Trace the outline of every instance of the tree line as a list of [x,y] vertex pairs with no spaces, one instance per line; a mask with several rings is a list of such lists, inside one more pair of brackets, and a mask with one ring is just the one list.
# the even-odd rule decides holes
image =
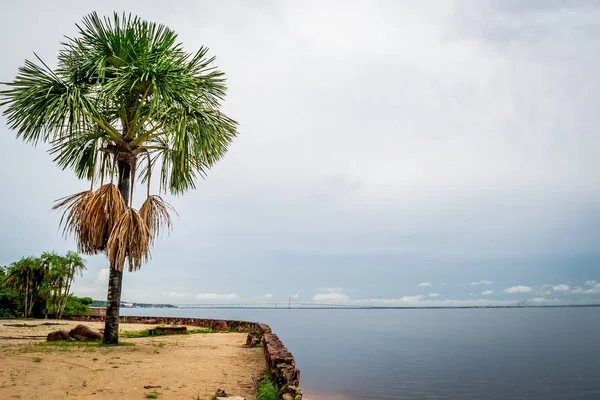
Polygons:
[[23,258],[4,267],[0,267],[0,317],[6,318],[17,317],[31,318],[52,315],[59,319],[65,314],[86,313],[88,305],[92,302],[92,298],[78,298],[71,293],[72,283],[77,275],[82,275],[86,262],[77,252],[69,251],[64,255],[60,255],[55,252],[45,252],[38,257],[32,256]]

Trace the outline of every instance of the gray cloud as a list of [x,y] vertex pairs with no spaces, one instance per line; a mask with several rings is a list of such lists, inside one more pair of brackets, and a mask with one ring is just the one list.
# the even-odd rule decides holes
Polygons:
[[[600,6],[593,2],[437,2],[435,8],[418,2],[316,1],[306,6],[292,2],[166,3],[157,1],[128,1],[127,9],[171,26],[190,50],[207,44],[230,80],[226,111],[240,122],[240,135],[225,158],[194,191],[170,200],[181,214],[173,233],[158,242],[149,265],[125,278],[124,295],[130,300],[169,300],[167,293],[203,293],[205,298],[232,295],[245,298],[271,292],[275,300],[296,293],[304,298],[342,293],[333,290],[315,295],[313,288],[343,284],[349,298],[403,298],[422,281],[447,282],[457,296],[467,296],[456,287],[484,276],[507,288],[515,281],[533,287],[538,281],[527,282],[542,273],[552,282],[599,280],[597,241],[600,231],[597,118],[600,84],[597,79]],[[15,139],[0,118],[0,141],[4,196],[0,203],[7,212],[0,217],[0,264],[50,249],[73,249],[72,240],[62,240],[57,229],[58,215],[48,212],[54,200],[87,186],[54,166],[42,146],[35,150]],[[0,27],[7,40],[0,65],[0,81],[11,80],[20,64],[35,51],[52,64],[63,34],[74,35],[74,23],[90,10],[85,3],[29,1],[5,5]],[[107,267],[103,257],[92,257],[86,277],[75,284],[78,291],[91,290],[99,270]],[[95,6],[101,14],[123,9],[123,3],[111,0]]]

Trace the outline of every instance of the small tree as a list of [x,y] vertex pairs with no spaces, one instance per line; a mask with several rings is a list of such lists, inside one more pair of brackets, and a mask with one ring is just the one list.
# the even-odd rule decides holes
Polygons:
[[[127,15],[101,19],[95,12],[84,17],[77,38],[67,38],[59,54],[57,67],[51,70],[39,57],[37,63],[26,60],[14,81],[6,84],[8,88],[0,92],[8,121],[19,137],[30,143],[48,142],[59,166],[73,169],[79,178],[88,178],[91,182],[90,189],[64,199],[56,206],[65,210],[62,222],[77,239],[79,253],[92,254],[106,252],[110,263],[104,343],[118,344],[119,311],[124,265],[131,271],[137,270],[148,258],[151,244],[162,228],[171,228],[170,207],[158,196],[149,195],[152,170],[158,170],[160,189],[177,195],[195,187],[195,181],[224,156],[229,144],[237,134],[236,122],[219,111],[226,89],[224,75],[213,66],[214,58],[207,58],[208,49],[203,47],[191,54],[184,51],[174,32],[165,26]],[[146,200],[137,212],[131,204],[136,175],[147,184]]]
[[4,284],[18,293],[22,299],[23,311],[23,316],[27,318],[32,316],[34,306],[38,297],[39,293],[43,286],[46,273],[46,269],[44,264],[40,258],[32,257],[27,257],[11,264],[4,279]]
[[79,254],[70,251],[64,256],[47,252],[42,254],[41,259],[46,267],[46,276],[44,290],[40,294],[46,302],[46,311],[48,308],[48,304],[52,299],[52,311],[58,319],[61,319],[70,293],[72,284],[74,279],[77,274],[81,275],[83,270],[85,270],[85,262]]
[[20,313],[21,307],[21,300],[17,292],[4,284],[4,280],[6,276],[8,268],[6,267],[0,267],[0,318],[10,318],[17,317]]

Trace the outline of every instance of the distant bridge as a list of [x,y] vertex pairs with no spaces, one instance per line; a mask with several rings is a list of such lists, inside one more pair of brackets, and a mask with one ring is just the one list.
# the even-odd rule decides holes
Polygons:
[[401,309],[405,310],[426,309],[494,309],[519,308],[575,308],[600,307],[600,304],[564,305],[528,305],[524,304],[495,306],[387,306],[365,305],[320,304],[316,303],[297,303],[290,302],[286,303],[257,303],[203,304],[179,304],[173,305],[178,308],[185,309]]
[[239,303],[237,304],[180,304],[174,305],[179,308],[192,309],[367,309],[388,308],[368,305],[352,305],[330,304],[304,303]]

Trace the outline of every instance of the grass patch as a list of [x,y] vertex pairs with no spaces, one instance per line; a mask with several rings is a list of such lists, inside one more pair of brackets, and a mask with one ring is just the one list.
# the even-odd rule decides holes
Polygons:
[[260,342],[261,343],[257,343],[254,347],[259,348],[264,348],[264,343]]
[[260,400],[278,400],[278,394],[279,390],[276,385],[271,379],[266,372],[263,377],[259,383],[258,391]]
[[[121,337],[128,338],[138,338],[147,337],[151,336],[150,333],[150,329],[145,329],[143,330],[123,331],[119,332],[119,336]],[[152,336],[156,336],[157,335],[152,335]]]
[[187,331],[188,334],[206,334],[213,333],[213,332],[212,328],[200,328],[196,329],[192,329]]
[[160,393],[154,391],[145,394],[145,398],[152,399],[157,399],[159,397]]
[[33,362],[38,363],[40,363],[42,360],[43,359],[39,357],[35,357],[34,359],[33,357]]

